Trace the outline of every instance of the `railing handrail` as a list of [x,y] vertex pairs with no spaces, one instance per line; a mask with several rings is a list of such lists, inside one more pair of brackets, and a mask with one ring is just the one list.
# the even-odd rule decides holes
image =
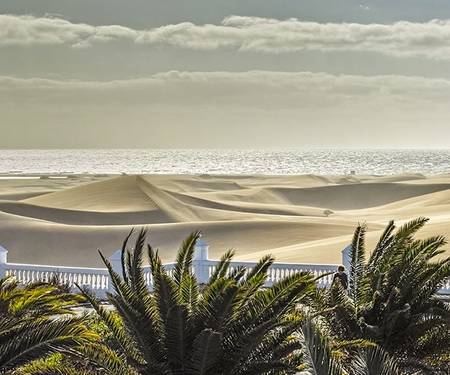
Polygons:
[[[62,282],[68,282],[72,287],[76,283],[90,287],[100,297],[105,297],[105,292],[113,288],[107,268],[89,267],[81,267],[11,263],[7,263],[7,255],[8,251],[0,246],[0,277],[8,274],[16,276],[20,282],[25,283],[39,281],[48,281],[49,277],[60,273]],[[268,272],[267,286],[287,276],[299,271],[312,271],[317,277],[337,270],[338,264],[321,264],[278,262],[272,264]],[[199,283],[206,283],[219,262],[208,258],[208,245],[203,241],[198,250],[195,251],[192,265],[194,273]],[[110,262],[113,269],[116,273],[122,274],[120,250],[111,255]],[[256,265],[256,261],[237,260],[230,262],[230,267],[234,268],[242,266],[251,269]],[[151,288],[153,282],[149,265],[145,265],[144,270],[146,283]],[[318,285],[325,288],[332,283],[332,274],[318,280]],[[342,252],[344,266],[349,269],[349,259],[350,249],[348,245]],[[450,278],[438,293],[442,295],[450,295]],[[170,273],[174,271],[175,261],[162,264]]]
[[24,263],[9,263],[9,262],[5,264],[6,268],[11,267],[34,270],[42,270],[55,271],[59,270],[68,272],[72,271],[74,272],[99,273],[108,274],[107,268],[82,267],[63,266],[49,265],[26,264]]
[[[271,266],[271,267],[278,268],[315,268],[319,269],[332,268],[330,267],[336,268],[340,265],[336,264],[320,264],[298,263],[284,263],[274,262]],[[229,264],[236,265],[253,266],[257,264],[257,262],[245,261],[233,261]],[[216,263],[220,262],[218,261],[212,261],[210,262]]]

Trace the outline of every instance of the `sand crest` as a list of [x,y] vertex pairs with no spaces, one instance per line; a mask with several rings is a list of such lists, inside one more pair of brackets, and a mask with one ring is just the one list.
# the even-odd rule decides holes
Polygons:
[[211,246],[211,257],[217,257],[227,248],[235,248],[239,259],[254,260],[266,253],[272,253],[279,261],[326,263],[340,263],[340,250],[349,242],[356,223],[363,221],[369,225],[369,243],[374,242],[381,229],[391,218],[402,221],[419,216],[431,217],[431,222],[421,235],[442,234],[450,236],[450,176],[401,175],[397,176],[226,176],[215,175],[185,176],[146,175],[142,176],[73,176],[69,179],[0,180],[0,243],[10,251],[8,260],[15,262],[85,266],[100,266],[97,249],[101,249],[108,256],[119,247],[124,236],[132,227],[149,226],[151,243],[159,249],[165,260],[173,260],[179,241],[192,230],[201,229]]

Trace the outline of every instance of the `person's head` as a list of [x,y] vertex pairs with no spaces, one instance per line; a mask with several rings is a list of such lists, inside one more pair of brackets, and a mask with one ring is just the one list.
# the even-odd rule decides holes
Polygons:
[[338,272],[341,273],[345,272],[345,267],[341,265],[339,266],[338,267]]

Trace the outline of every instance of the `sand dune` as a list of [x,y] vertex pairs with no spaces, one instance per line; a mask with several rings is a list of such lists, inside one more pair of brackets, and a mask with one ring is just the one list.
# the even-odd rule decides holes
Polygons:
[[126,233],[134,226],[149,226],[152,245],[159,247],[166,262],[173,259],[179,243],[189,232],[200,228],[211,245],[211,257],[217,257],[227,248],[235,248],[239,259],[253,260],[270,251],[281,261],[325,263],[340,263],[340,250],[350,241],[354,227],[360,221],[366,221],[369,227],[369,244],[374,242],[385,224],[392,218],[402,221],[418,216],[431,217],[430,225],[423,231],[422,236],[442,233],[450,237],[450,175],[428,176],[417,174],[393,176],[231,176],[211,175],[189,176],[74,176],[64,179],[38,179],[28,180],[0,179],[0,244],[8,248],[10,261],[49,264],[90,266],[101,265],[96,249],[101,248],[107,256],[117,249]]
[[342,210],[373,207],[396,201],[398,201],[432,192],[450,189],[450,184],[437,184],[415,185],[392,183],[356,183],[349,185],[340,185],[309,188],[270,188],[270,190],[277,195],[283,200],[292,204],[328,208],[335,210]]
[[37,205],[65,209],[107,212],[143,211],[157,209],[152,199],[139,188],[137,181],[138,177],[132,176],[126,176],[122,177],[117,177],[97,182],[85,184],[64,190],[42,195],[25,200],[25,202]]
[[168,217],[164,213],[158,210],[119,212],[87,211],[64,209],[35,205],[23,202],[18,202],[0,201],[0,211],[7,213],[41,220],[55,223],[79,225],[134,225],[152,223],[159,223],[170,222]]

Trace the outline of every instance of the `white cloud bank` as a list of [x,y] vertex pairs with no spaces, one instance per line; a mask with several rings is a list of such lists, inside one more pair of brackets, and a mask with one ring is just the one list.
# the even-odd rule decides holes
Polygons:
[[83,24],[75,24],[59,18],[38,18],[31,16],[0,15],[0,45],[65,44],[77,47],[89,46],[96,42],[105,42],[117,40],[124,40],[136,43],[155,45],[168,45],[181,48],[211,50],[222,48],[227,48],[248,51],[272,53],[282,53],[306,50],[337,51],[358,51],[375,52],[393,56],[419,56],[427,58],[450,60],[450,20],[437,20],[421,23],[403,21],[389,24],[324,23],[306,22],[296,19],[281,20],[253,17],[229,16],[218,25],[211,24],[197,25],[189,22],[167,25],[147,30],[136,30],[118,25],[98,26]]
[[[263,109],[269,103],[295,108],[315,98],[319,107],[325,105],[324,100],[328,99],[337,106],[340,101],[366,100],[378,98],[405,102],[412,101],[447,103],[450,99],[450,80],[410,76],[388,75],[369,76],[353,75],[336,75],[325,73],[301,72],[253,71],[241,72],[190,72],[171,71],[142,78],[106,81],[59,80],[39,78],[21,78],[0,76],[0,94],[25,93],[29,91],[62,95],[71,93],[75,95],[88,92],[102,100],[102,95],[118,95],[116,98],[130,100],[129,94],[136,98],[142,97],[146,100],[150,97],[156,102],[168,105],[189,105],[198,99],[198,103],[208,103],[227,102],[237,106],[246,106],[251,102],[256,105],[261,103]],[[296,103],[289,99],[301,100]],[[39,95],[44,100],[47,95]],[[80,95],[79,100],[87,97]],[[33,101],[38,99],[33,96]]]
[[397,76],[364,76],[301,72],[295,73],[260,71],[241,72],[173,72],[154,74],[145,78],[111,81],[74,81],[31,78],[0,77],[0,110],[2,114],[0,147],[193,147],[298,147],[315,145],[328,146],[378,146],[389,147],[404,146],[419,147],[448,146],[450,114],[450,80]]

